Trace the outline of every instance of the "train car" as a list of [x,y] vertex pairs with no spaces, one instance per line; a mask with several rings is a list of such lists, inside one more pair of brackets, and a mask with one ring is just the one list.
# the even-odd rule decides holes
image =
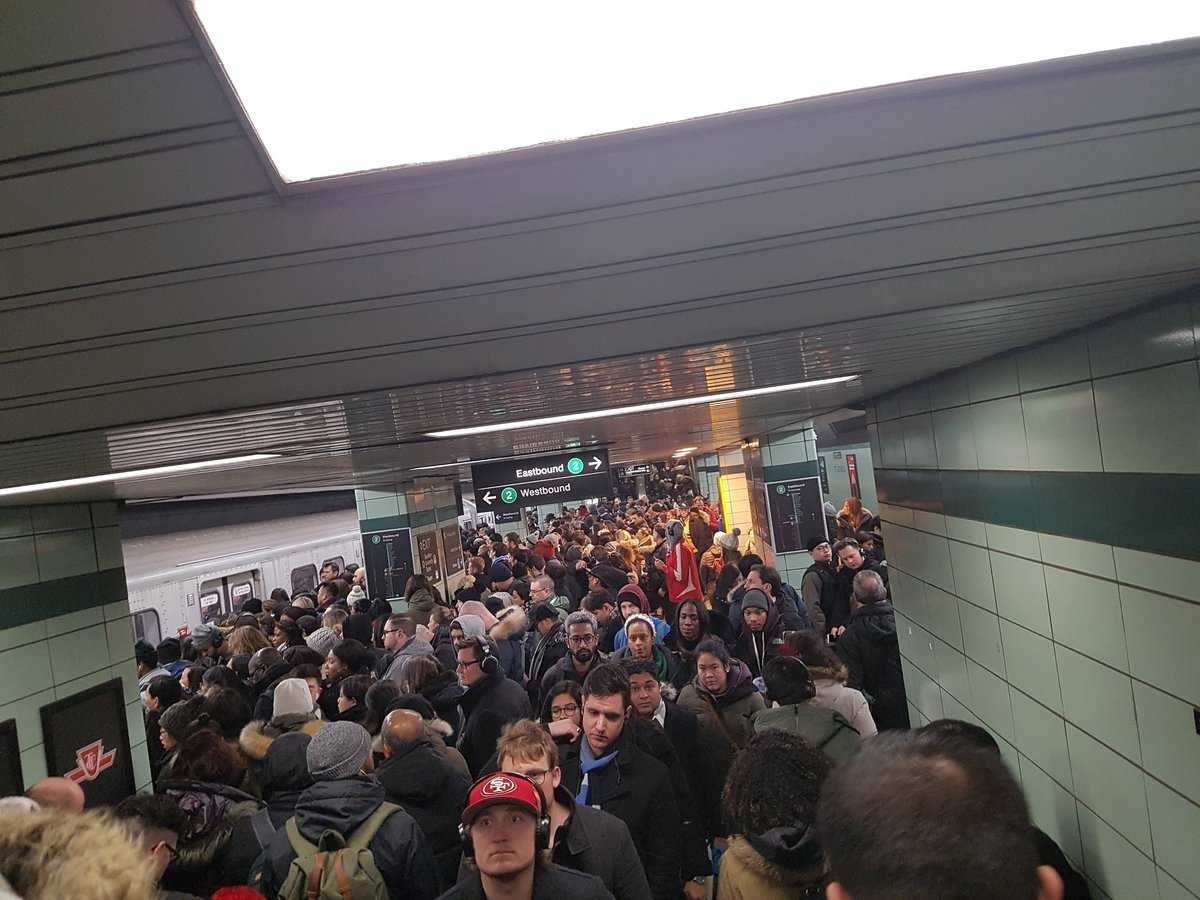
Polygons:
[[341,567],[350,562],[362,563],[362,544],[354,508],[323,513],[125,539],[123,545],[130,606],[137,638],[156,644],[162,637],[186,634],[192,627],[237,612],[248,597],[266,598],[278,586],[290,592],[315,589],[322,564],[333,560]]

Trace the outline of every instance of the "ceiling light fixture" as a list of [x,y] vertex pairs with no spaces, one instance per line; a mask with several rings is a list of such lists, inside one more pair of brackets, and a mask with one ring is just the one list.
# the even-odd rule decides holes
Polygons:
[[278,458],[281,454],[262,453],[242,456],[208,460],[117,472],[34,484],[0,488],[0,496],[9,496],[119,481],[227,467],[241,464]]
[[698,447],[692,446],[688,447],[680,448],[675,451],[675,455],[685,455],[698,449]]
[[429,432],[427,436],[435,438],[453,438],[589,420],[689,406],[707,404],[833,385],[856,379],[858,374],[789,384],[722,392],[662,401],[561,415]]

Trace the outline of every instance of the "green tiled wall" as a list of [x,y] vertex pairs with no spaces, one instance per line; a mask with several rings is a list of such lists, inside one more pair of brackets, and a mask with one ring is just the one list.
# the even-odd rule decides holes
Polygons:
[[39,711],[41,706],[117,677],[123,682],[136,785],[142,790],[151,784],[133,649],[134,633],[128,602],[115,503],[97,503],[0,509],[0,720],[16,720],[23,774],[28,785],[47,775]]
[[1090,880],[1094,896],[1123,900],[1200,898],[1200,864],[1195,849],[1200,827],[1200,556],[1200,527],[1193,512],[1200,500],[1200,391],[1194,302],[1178,300],[1060,339],[941,376],[868,403],[867,414],[911,713],[917,723],[944,716],[974,720],[992,731],[1025,790],[1032,814]]

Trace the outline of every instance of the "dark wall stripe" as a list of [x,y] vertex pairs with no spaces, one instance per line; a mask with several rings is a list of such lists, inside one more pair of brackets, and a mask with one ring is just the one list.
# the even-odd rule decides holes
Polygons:
[[0,629],[11,628],[127,599],[128,595],[124,567],[0,590]]
[[770,482],[817,476],[819,475],[819,461],[806,461],[796,463],[767,466],[763,466],[763,482]]
[[408,515],[393,516],[359,520],[360,532],[365,533],[411,527],[410,520]]
[[1200,560],[1200,525],[1189,515],[1163,515],[1165,497],[1170,499],[1170,509],[1187,511],[1200,505],[1200,475],[1132,473],[1076,473],[875,469],[878,499],[884,503],[1183,558]]

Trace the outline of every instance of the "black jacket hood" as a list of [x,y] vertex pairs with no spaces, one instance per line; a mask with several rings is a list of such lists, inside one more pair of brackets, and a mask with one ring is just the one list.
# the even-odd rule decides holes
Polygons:
[[297,826],[304,837],[315,844],[326,830],[333,830],[348,836],[371,816],[386,798],[384,788],[376,781],[363,777],[317,782],[301,794],[296,809]]
[[429,805],[436,799],[443,789],[447,771],[441,755],[429,740],[420,742],[402,755],[393,756],[380,764],[375,773],[376,778],[389,797],[402,804],[410,802],[419,805]]
[[774,828],[760,834],[745,834],[746,841],[767,861],[781,868],[799,872],[819,871],[822,864],[822,851],[814,828],[805,825]]
[[864,637],[874,642],[885,643],[897,643],[897,635],[894,609],[890,603],[885,600],[861,606],[851,614],[851,619],[861,627]]

